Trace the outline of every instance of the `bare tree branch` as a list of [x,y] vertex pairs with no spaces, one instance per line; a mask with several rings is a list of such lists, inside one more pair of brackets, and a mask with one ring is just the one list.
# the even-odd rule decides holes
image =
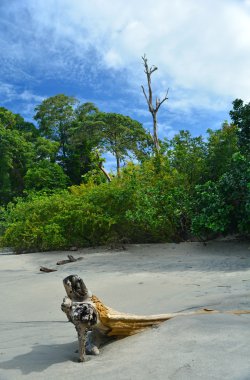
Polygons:
[[98,164],[99,169],[101,170],[106,177],[109,183],[110,181],[111,183],[111,178],[108,173],[104,168],[102,165],[102,160],[101,162],[99,154],[100,153],[96,152],[96,156],[99,161]]
[[167,100],[168,100],[168,95],[169,89],[168,89],[165,97],[160,101],[160,99],[158,98],[156,98],[156,111],[158,111],[158,110],[163,103]]
[[153,98],[151,82],[151,76],[158,68],[154,65],[149,68],[148,63],[148,61],[146,55],[142,56],[142,58],[144,67],[144,71],[146,75],[147,79],[148,91],[148,95],[147,95],[143,85],[141,86],[142,88],[143,93],[147,102],[149,111],[151,113],[153,120],[153,136],[154,146],[157,152],[161,149],[160,148],[158,136],[157,115],[157,113],[161,105],[167,100],[168,100],[168,89],[166,95],[161,101],[157,96],[156,99],[156,105],[154,109],[153,102]]
[[104,168],[102,165],[102,163],[100,163],[99,166],[100,169],[106,177],[109,183],[110,181],[111,183],[111,178],[108,173]]
[[144,86],[141,86],[145,97],[148,105],[149,111],[152,112],[152,105],[149,100],[147,96],[145,91]]
[[150,75],[155,71],[159,69],[155,66],[152,66],[149,71]]

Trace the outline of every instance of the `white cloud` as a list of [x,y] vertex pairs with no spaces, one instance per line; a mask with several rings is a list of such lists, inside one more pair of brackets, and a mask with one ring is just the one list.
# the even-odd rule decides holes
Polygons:
[[10,84],[2,82],[0,82],[0,97],[2,104],[8,103],[8,102],[13,100],[15,98],[16,94],[16,92],[14,86]]
[[41,96],[36,94],[35,94],[28,90],[21,90],[18,86],[14,86],[14,85],[2,82],[0,82],[0,98],[2,103],[7,103],[15,100],[19,100],[27,102],[41,102],[45,98]]
[[29,90],[25,90],[16,96],[20,98],[20,99],[29,102],[35,102],[40,103],[46,98],[39,95],[34,94],[30,91]]
[[[62,72],[63,78],[68,79],[77,77],[84,82],[88,76],[93,76],[96,69],[127,70],[127,80],[131,89],[136,89],[139,103],[143,102],[138,86],[146,81],[141,63],[141,55],[146,53],[151,63],[159,67],[153,78],[153,86],[158,94],[170,87],[168,107],[173,109],[181,108],[187,112],[194,107],[215,110],[221,109],[236,97],[241,97],[246,101],[250,101],[250,78],[249,74],[250,60],[250,0],[142,0],[49,0],[25,0],[21,2],[15,0],[1,13],[13,16],[12,35],[7,38],[16,37],[12,45],[5,41],[0,42],[1,55],[11,59],[14,66],[27,61],[41,71],[42,75],[53,77],[56,72]],[[94,48],[97,54],[92,60],[90,52]]]
[[2,82],[0,82],[0,104],[8,109],[11,104],[18,102],[18,106],[14,107],[13,112],[15,113],[19,113],[28,121],[33,122],[32,116],[34,115],[34,110],[35,106],[43,101],[44,97],[34,93],[29,90],[21,90],[20,86],[16,86]]
[[104,58],[105,62],[106,63],[108,67],[113,68],[117,68],[121,66],[122,64],[122,60],[120,56],[112,49],[111,49],[105,54]]
[[[96,47],[109,67],[126,67],[130,66],[132,71],[138,74],[140,57],[145,51],[152,62],[159,66],[160,78],[167,77],[173,87],[180,86],[221,96],[234,96],[238,94],[247,98],[250,81],[248,70],[250,59],[249,48],[250,40],[250,14],[246,3],[236,0],[213,0],[205,1],[189,0],[135,1],[129,0],[103,1],[93,0],[89,2],[72,1],[69,7],[69,1],[60,1],[61,7],[60,17],[56,17],[55,34],[71,38],[75,35],[75,42],[78,46],[82,45],[87,46],[92,45]],[[49,11],[50,17],[43,18],[51,23],[51,16],[55,12]],[[60,22],[66,19],[69,15],[67,22],[63,26]],[[58,6],[60,2],[54,1],[54,6]]]

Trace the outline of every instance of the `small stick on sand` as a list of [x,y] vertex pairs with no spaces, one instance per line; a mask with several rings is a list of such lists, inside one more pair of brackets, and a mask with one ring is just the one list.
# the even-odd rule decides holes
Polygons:
[[83,257],[75,258],[71,255],[67,255],[68,259],[59,261],[58,260],[57,265],[63,265],[69,263],[78,261],[83,259]]
[[40,269],[40,271],[48,273],[51,272],[58,271],[56,269],[52,269],[41,266]]

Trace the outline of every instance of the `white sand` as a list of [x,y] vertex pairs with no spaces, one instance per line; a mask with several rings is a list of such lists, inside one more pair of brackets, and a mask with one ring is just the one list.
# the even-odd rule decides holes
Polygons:
[[[59,307],[65,294],[61,279],[70,274],[78,274],[83,278],[88,288],[108,305],[121,311],[139,314],[155,314],[207,307],[219,310],[250,309],[250,256],[249,243],[229,242],[210,242],[207,246],[197,243],[138,245],[128,246],[127,251],[113,252],[101,248],[81,250],[72,254],[76,257],[83,256],[84,260],[56,267],[57,260],[65,259],[68,252],[38,253],[18,255],[0,253],[0,280],[1,284],[0,301],[0,380],[29,379],[35,380],[78,379],[126,380],[187,379],[225,379],[250,380],[250,315],[237,316],[224,314],[189,317],[179,317],[164,323],[158,328],[112,343],[102,348],[99,357],[90,356],[87,363],[77,363],[78,354],[74,352],[77,348],[76,334],[73,325],[67,322]],[[39,272],[40,265],[58,269],[58,272],[48,273]]]

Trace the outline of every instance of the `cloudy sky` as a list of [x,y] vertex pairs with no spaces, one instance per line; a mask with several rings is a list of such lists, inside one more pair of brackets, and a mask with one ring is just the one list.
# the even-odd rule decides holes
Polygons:
[[145,52],[150,64],[158,67],[152,78],[155,95],[163,97],[169,87],[169,99],[159,111],[159,121],[160,137],[170,137],[181,129],[189,129],[194,136],[205,133],[208,128],[218,128],[225,119],[229,119],[228,113],[233,100],[238,97],[246,102],[250,102],[250,0],[35,0],[0,0],[0,105],[19,113],[26,119],[31,120],[34,114],[34,107],[47,97],[60,93],[75,96],[83,102],[92,100],[102,111],[122,113],[143,122],[146,129],[151,129],[151,121],[141,89],[141,84],[146,84],[141,57]]

